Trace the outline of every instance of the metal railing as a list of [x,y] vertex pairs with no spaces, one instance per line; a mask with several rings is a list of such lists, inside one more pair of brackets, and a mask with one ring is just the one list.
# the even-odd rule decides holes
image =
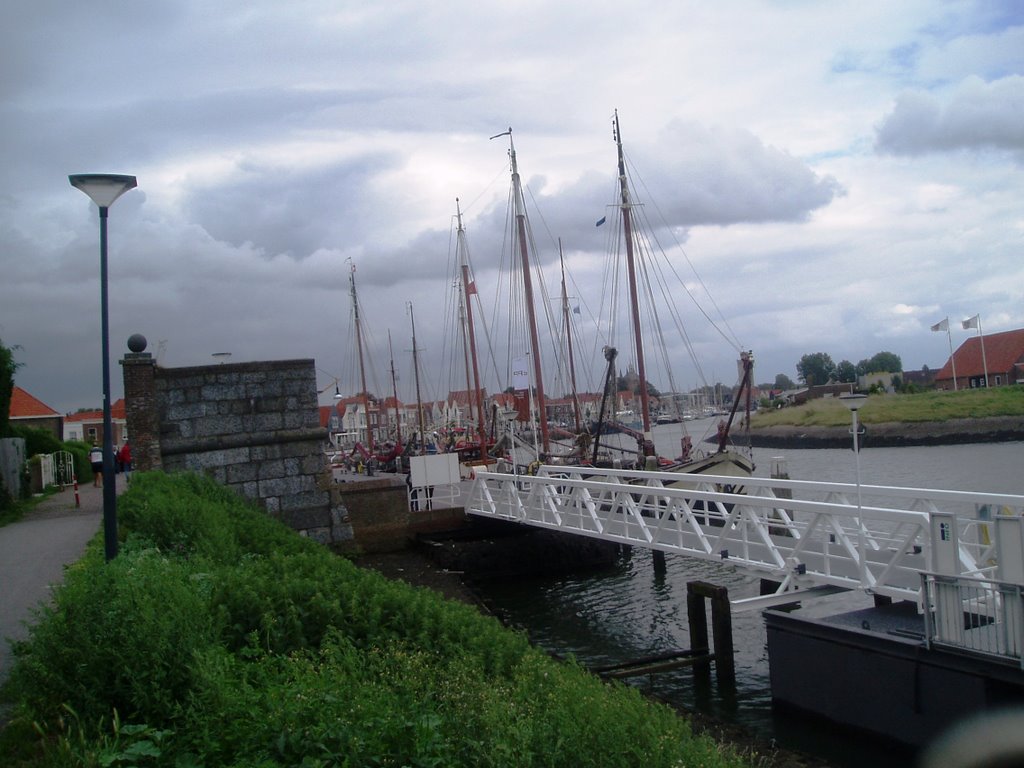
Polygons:
[[920,572],[939,572],[951,575],[995,576],[998,549],[994,526],[976,511],[995,508],[1019,518],[1024,511],[1024,496],[861,485],[859,506],[856,485],[849,484],[624,470],[543,466],[535,476],[479,472],[472,490],[466,512],[707,559],[722,560],[780,583],[778,593],[813,587],[853,589],[920,602]]
[[955,577],[932,573],[921,573],[922,606],[925,622],[925,642],[928,647],[941,646],[987,655],[1015,659],[1024,669],[1024,659],[1021,652],[1024,639],[1024,589],[1022,585],[975,577]]

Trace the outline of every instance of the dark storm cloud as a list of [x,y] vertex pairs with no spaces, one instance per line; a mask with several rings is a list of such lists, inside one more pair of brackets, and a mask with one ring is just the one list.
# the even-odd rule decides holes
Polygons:
[[366,194],[366,185],[375,175],[395,167],[397,159],[381,153],[350,161],[321,164],[309,169],[292,169],[262,164],[258,159],[241,163],[229,181],[198,189],[189,195],[186,207],[189,217],[217,239],[236,245],[250,243],[267,257],[282,254],[301,259],[320,249],[349,250],[366,241],[371,241],[380,223],[377,201]]

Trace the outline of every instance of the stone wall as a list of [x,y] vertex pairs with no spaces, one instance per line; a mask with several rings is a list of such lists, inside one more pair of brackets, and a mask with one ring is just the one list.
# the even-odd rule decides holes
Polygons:
[[326,544],[352,538],[345,507],[332,505],[330,493],[324,484],[325,469],[323,447],[327,431],[320,427],[314,360],[296,360],[224,364],[173,369],[157,367],[147,353],[135,352],[122,359],[125,383],[126,415],[136,468],[202,472],[261,505],[267,512],[297,530]]

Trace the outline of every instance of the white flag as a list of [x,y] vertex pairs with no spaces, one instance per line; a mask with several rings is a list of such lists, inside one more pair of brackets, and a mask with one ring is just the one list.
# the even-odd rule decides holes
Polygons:
[[930,327],[932,332],[948,331],[949,327],[948,317],[942,321]]
[[529,364],[528,358],[520,357],[513,360],[512,371],[512,385],[515,390],[528,390],[530,385]]
[[962,325],[963,329],[979,328],[980,315],[975,315],[974,317],[966,319],[962,321]]

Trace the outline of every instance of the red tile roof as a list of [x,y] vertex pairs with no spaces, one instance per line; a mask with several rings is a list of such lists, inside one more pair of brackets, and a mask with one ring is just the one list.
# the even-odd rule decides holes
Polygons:
[[987,366],[988,373],[1009,373],[1017,363],[1024,362],[1024,329],[1008,331],[984,335],[984,363],[983,365],[981,338],[974,336],[964,341],[954,353],[953,358],[946,363],[936,376],[936,380],[953,379],[952,365],[955,360],[957,377],[983,376]]
[[13,388],[9,412],[10,419],[42,418],[60,416],[60,414],[15,384]]
[[[101,408],[100,410],[82,411],[73,414],[69,414],[64,417],[66,423],[91,422],[99,422],[103,420],[103,413]],[[122,398],[114,402],[111,408],[112,419],[126,420],[125,400]]]
[[329,427],[332,412],[336,413],[340,420],[345,415],[346,407],[343,401],[338,401],[333,405],[323,406],[319,406],[319,420],[320,426],[325,428]]

